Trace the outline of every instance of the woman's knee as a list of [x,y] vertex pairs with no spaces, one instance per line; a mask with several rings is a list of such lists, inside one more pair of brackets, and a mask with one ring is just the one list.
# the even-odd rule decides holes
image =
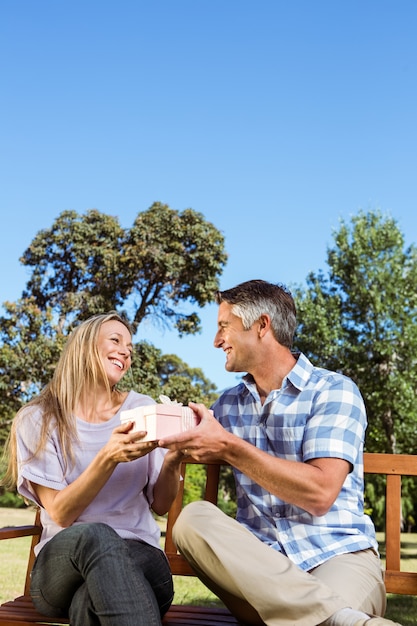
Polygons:
[[88,523],[76,524],[62,532],[68,532],[67,538],[72,544],[74,550],[84,553],[89,553],[93,550],[106,551],[110,549],[113,545],[118,549],[123,549],[124,542],[114,529],[104,523]]

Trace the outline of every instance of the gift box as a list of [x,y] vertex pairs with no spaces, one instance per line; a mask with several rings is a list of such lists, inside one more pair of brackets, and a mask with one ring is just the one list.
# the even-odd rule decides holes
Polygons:
[[177,434],[195,427],[198,423],[198,417],[191,408],[176,404],[156,404],[137,407],[133,409],[127,410],[121,412],[121,423],[134,422],[134,426],[132,431],[147,431],[147,434],[142,441],[156,441],[168,436]]

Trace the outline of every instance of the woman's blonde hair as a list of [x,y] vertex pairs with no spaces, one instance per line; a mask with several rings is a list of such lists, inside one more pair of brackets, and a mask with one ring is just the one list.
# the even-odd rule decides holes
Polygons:
[[105,323],[111,321],[119,321],[132,333],[129,323],[116,312],[112,311],[108,313],[96,315],[83,322],[70,333],[51,380],[41,391],[39,395],[32,399],[19,410],[14,419],[5,449],[7,461],[7,469],[2,484],[9,489],[13,489],[17,482],[17,472],[16,429],[20,421],[32,413],[31,409],[38,407],[42,413],[42,425],[39,439],[33,456],[39,454],[45,447],[49,435],[55,428],[58,434],[66,468],[73,460],[73,443],[77,438],[74,410],[87,390],[97,388],[98,384],[106,384],[109,397],[114,390],[110,386],[101,361],[97,345],[100,328]]

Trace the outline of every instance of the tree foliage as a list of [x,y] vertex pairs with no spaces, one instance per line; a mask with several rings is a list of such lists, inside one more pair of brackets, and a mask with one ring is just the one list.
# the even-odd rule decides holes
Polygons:
[[0,370],[0,394],[1,402],[0,425],[0,443],[1,439],[1,426],[7,426],[20,406],[40,390],[51,377],[54,365],[62,348],[64,338],[62,333],[58,332],[53,322],[52,312],[48,309],[43,313],[34,302],[33,297],[13,303],[4,303],[5,314],[1,319]]
[[143,341],[135,344],[131,369],[122,381],[121,388],[134,390],[147,394],[157,400],[162,393],[172,400],[185,405],[191,400],[211,404],[217,397],[214,385],[204,375],[203,371],[199,368],[191,368],[176,355],[167,355],[150,343]]
[[417,409],[415,401],[415,391],[417,387],[417,290],[417,251],[413,245],[405,248],[404,239],[395,220],[376,211],[368,213],[361,212],[353,218],[351,226],[342,221],[339,231],[335,233],[335,246],[329,249],[327,255],[329,273],[310,274],[307,281],[308,290],[298,289],[295,294],[300,323],[297,330],[296,345],[318,364],[344,373],[354,379],[359,386],[365,399],[369,421],[367,447],[368,451],[415,453],[417,448],[416,429]]
[[[116,310],[128,319],[135,333],[142,320],[149,318],[176,329],[180,335],[199,332],[200,326],[198,308],[213,301],[226,260],[223,235],[199,213],[190,209],[180,212],[156,202],[148,210],[138,214],[131,229],[122,229],[118,219],[93,209],[80,216],[75,211],[63,211],[50,228],[39,231],[20,260],[31,272],[21,299],[17,303],[4,303],[4,313],[0,320],[0,438],[5,438],[12,417],[21,405],[40,390],[50,378],[66,337],[76,323],[94,314]],[[157,398],[162,393],[184,403],[192,399],[209,403],[215,398],[215,385],[208,380],[200,369],[190,368],[175,355],[164,355],[150,344],[143,342],[136,344],[132,370],[125,384]]]
[[200,330],[200,320],[195,312],[188,314],[178,311],[178,305],[185,301],[197,304],[201,307],[213,301],[213,296],[218,287],[218,276],[227,259],[224,249],[224,237],[211,223],[204,220],[202,215],[189,209],[179,213],[157,202],[147,211],[138,215],[124,242],[121,267],[127,292],[139,298],[139,305],[135,307],[132,323],[136,326],[143,320],[146,315],[152,314],[166,321],[172,321],[180,334],[190,334]]
[[[334,246],[327,250],[328,275],[322,271],[308,275],[306,290],[299,288],[294,291],[300,321],[294,346],[306,353],[315,364],[347,374],[358,384],[365,401],[368,417],[366,448],[370,452],[417,453],[417,409],[416,400],[417,378],[417,251],[413,244],[407,248],[396,221],[378,211],[360,212],[352,220],[351,224],[342,221],[339,230],[334,233]],[[372,488],[367,491],[371,506],[376,513],[383,508],[383,487],[372,480]],[[403,513],[409,515],[417,494],[411,483],[403,490]]]
[[224,236],[200,214],[190,209],[180,212],[160,203],[155,203],[146,211],[139,213],[130,229],[122,229],[117,218],[103,214],[94,209],[81,216],[73,211],[65,211],[55,221],[51,228],[40,231],[22,257],[20,262],[33,270],[23,296],[32,297],[41,310],[50,307],[60,319],[83,319],[100,312],[123,308],[135,332],[144,319],[150,316],[176,328],[180,334],[197,333],[200,329],[200,321],[197,311],[184,311],[181,305],[202,307],[211,302],[218,287],[218,280],[227,259],[224,249]]

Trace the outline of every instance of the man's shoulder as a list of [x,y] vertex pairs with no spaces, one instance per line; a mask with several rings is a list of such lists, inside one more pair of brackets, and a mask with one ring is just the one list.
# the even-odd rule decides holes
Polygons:
[[354,381],[342,372],[328,369],[322,366],[313,364],[304,354],[300,353],[293,371],[300,379],[315,385],[320,381],[324,383],[333,384],[340,384],[350,386],[355,385]]

